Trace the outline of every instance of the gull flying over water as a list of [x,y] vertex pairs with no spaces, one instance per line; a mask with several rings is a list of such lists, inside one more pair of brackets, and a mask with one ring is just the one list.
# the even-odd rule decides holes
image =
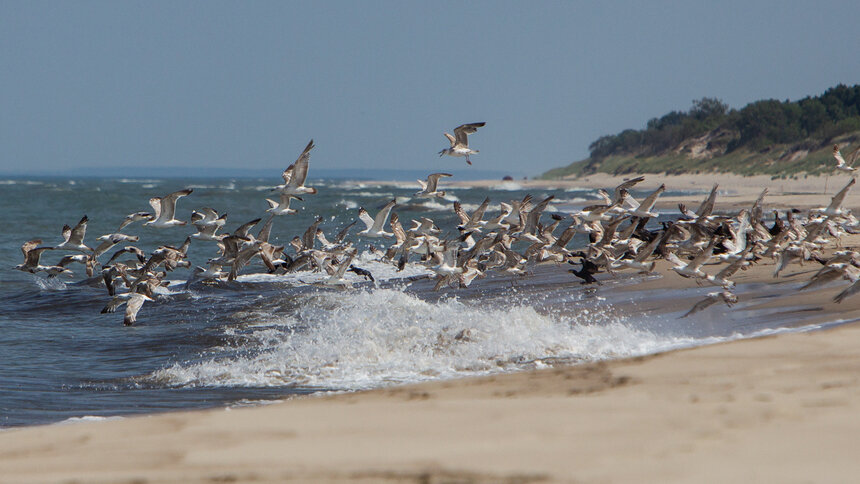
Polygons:
[[137,212],[127,215],[123,221],[118,228],[116,232],[119,232],[125,227],[132,223],[142,220],[146,220],[150,221],[153,219],[153,215],[150,213],[140,211],[142,212]]
[[117,308],[126,303],[126,309],[123,324],[127,326],[133,325],[136,321],[137,315],[144,302],[148,301],[153,302],[153,299],[141,293],[131,292],[117,295],[102,309],[101,313],[111,313],[115,312]]
[[478,150],[470,149],[468,145],[468,135],[476,132],[479,127],[485,126],[485,122],[464,124],[454,129],[454,136],[448,133],[444,133],[445,137],[449,140],[451,146],[439,152],[440,157],[446,154],[452,156],[465,157],[468,165],[472,164],[468,155],[478,153]]
[[46,272],[50,275],[56,275],[60,273],[67,272],[72,273],[68,270],[61,266],[44,266],[40,264],[41,253],[47,250],[53,250],[53,248],[48,246],[40,246],[42,240],[36,239],[24,243],[21,248],[25,259],[24,263],[17,265],[15,269],[25,272],[33,273],[40,272]]
[[283,195],[289,196],[307,194],[317,194],[317,189],[304,186],[307,176],[309,163],[310,151],[315,146],[313,140],[310,141],[297,160],[281,173],[285,183],[274,188]]
[[422,188],[423,189],[412,196],[419,198],[440,198],[444,197],[446,192],[437,190],[437,186],[439,178],[444,177],[450,177],[453,175],[446,173],[433,173],[428,176],[426,181],[421,180],[417,180]]
[[93,249],[85,245],[83,241],[86,231],[88,218],[85,214],[74,228],[64,225],[62,234],[65,240],[62,243],[55,247],[55,249],[59,249],[72,250],[84,252],[92,252]]
[[367,211],[363,208],[359,208],[359,217],[365,224],[367,228],[357,234],[359,236],[375,238],[388,237],[394,237],[393,233],[384,231],[384,227],[387,221],[392,208],[396,205],[396,200],[392,199],[378,213],[375,218],[371,218]]
[[144,223],[144,226],[149,226],[157,228],[165,228],[186,225],[186,222],[175,219],[175,213],[177,200],[192,193],[194,189],[187,189],[174,192],[164,197],[153,197],[148,201],[155,211],[154,218]]

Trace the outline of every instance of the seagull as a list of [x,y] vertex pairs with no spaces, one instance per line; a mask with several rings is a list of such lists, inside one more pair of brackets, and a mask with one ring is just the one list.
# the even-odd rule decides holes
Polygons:
[[138,313],[144,302],[148,301],[153,302],[153,299],[141,293],[131,292],[117,295],[101,310],[101,313],[114,313],[118,307],[127,303],[123,324],[126,326],[130,326],[134,324]]
[[440,198],[444,197],[446,192],[437,190],[437,186],[439,178],[444,177],[450,177],[453,175],[446,173],[433,173],[428,176],[426,181],[418,180],[422,190],[414,194],[413,196],[419,198]]
[[648,218],[657,217],[659,214],[652,212],[653,209],[660,194],[664,192],[666,188],[665,184],[661,184],[661,186],[656,190],[650,194],[640,203],[635,200],[625,189],[622,193],[625,201],[631,208],[627,209],[627,213],[635,217]]
[[210,226],[223,227],[226,222],[227,214],[219,216],[217,211],[209,207],[205,207],[191,212],[191,223],[197,227],[208,227]]
[[489,205],[490,199],[487,197],[475,211],[470,216],[465,212],[459,202],[455,201],[453,206],[454,210],[461,222],[461,223],[457,228],[462,231],[476,231],[480,232],[481,228],[486,224],[486,221],[482,220],[485,212]]
[[285,215],[297,213],[297,210],[290,208],[290,202],[293,197],[301,201],[302,199],[298,197],[281,192],[279,202],[270,199],[266,199],[270,207],[267,211],[272,213],[274,215]]
[[848,162],[844,159],[841,153],[838,145],[833,145],[833,155],[837,162],[836,168],[841,171],[850,173],[854,173],[858,169],[852,165],[854,164],[860,154],[860,147],[854,150],[849,156]]
[[304,186],[307,176],[310,151],[314,146],[313,140],[310,141],[297,160],[286,169],[282,174],[285,183],[274,188],[274,189],[284,195],[317,194],[317,189]]
[[46,250],[53,250],[53,248],[48,246],[39,246],[43,241],[39,239],[35,239],[24,243],[21,247],[25,259],[24,263],[17,265],[15,269],[25,272],[34,273],[42,271],[47,272],[52,266],[43,266],[39,263],[42,252]]
[[186,225],[186,222],[175,219],[175,215],[176,203],[179,198],[186,196],[192,193],[193,189],[187,189],[174,192],[164,197],[153,197],[148,201],[153,208],[155,213],[154,218],[144,223],[144,226],[149,226],[157,228],[165,228]]
[[479,152],[477,150],[473,150],[468,147],[468,135],[476,132],[477,128],[485,126],[485,122],[480,122],[461,125],[454,129],[454,136],[448,133],[444,133],[445,137],[450,141],[450,148],[444,149],[439,152],[439,156],[445,155],[456,156],[460,157],[465,156],[467,164],[472,165],[468,155]]
[[119,232],[125,227],[132,223],[142,220],[147,220],[151,221],[153,219],[153,215],[150,213],[140,211],[142,212],[137,212],[127,215],[123,221],[118,228],[116,232]]
[[55,247],[55,249],[62,249],[79,251],[84,252],[91,252],[94,250],[83,243],[83,239],[85,236],[88,218],[85,214],[74,228],[72,228],[67,225],[64,226],[62,234],[64,238],[64,242]]
[[831,217],[834,216],[840,216],[846,214],[846,210],[842,209],[841,206],[849,190],[856,182],[856,178],[852,178],[842,190],[832,197],[831,202],[825,209],[819,209],[821,214]]
[[365,224],[367,228],[365,230],[358,232],[357,236],[372,237],[370,238],[393,237],[393,233],[384,231],[384,226],[387,221],[392,208],[396,205],[396,200],[392,199],[378,213],[375,218],[371,218],[367,211],[363,208],[359,208],[359,217]]
[[119,233],[113,233],[104,235],[96,239],[104,241],[100,245],[95,248],[93,252],[93,257],[97,258],[116,245],[122,242],[136,242],[139,240],[139,236],[131,236]]
[[338,265],[336,271],[329,278],[324,281],[324,285],[330,285],[351,286],[352,284],[344,278],[345,273],[351,266],[352,261],[358,251],[354,249],[354,250],[348,253],[347,258]]
[[671,269],[683,277],[687,278],[706,279],[707,275],[701,270],[702,265],[711,257],[716,241],[715,239],[712,239],[707,247],[700,253],[690,261],[686,263],[682,261],[673,253],[667,254],[666,259],[674,265]]

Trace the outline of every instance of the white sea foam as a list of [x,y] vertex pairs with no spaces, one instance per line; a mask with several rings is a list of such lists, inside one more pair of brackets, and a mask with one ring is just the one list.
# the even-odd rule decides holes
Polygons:
[[[427,210],[434,211],[448,211],[452,210],[451,204],[445,203],[441,203],[432,199],[415,205],[422,207]],[[474,207],[477,208],[477,206]]]
[[295,313],[261,315],[259,324],[226,330],[230,343],[224,347],[239,355],[174,365],[155,372],[151,377],[155,382],[171,386],[272,386],[295,385],[329,388],[360,389],[388,384],[475,375],[533,367],[546,360],[580,361],[633,356],[699,344],[700,340],[662,336],[630,327],[607,310],[576,311],[563,315],[542,314],[527,304],[504,307],[462,302],[456,299],[429,302],[396,288],[363,291],[321,291],[304,295]]
[[0,185],[15,185],[19,184],[26,185],[43,185],[44,183],[39,181],[21,180],[0,180]]
[[355,201],[351,200],[342,199],[336,204],[342,206],[343,206],[347,209],[356,209],[360,206]]
[[395,195],[391,192],[378,192],[362,191],[358,191],[360,192],[348,193],[353,196],[375,198],[390,198]]
[[513,182],[504,182],[495,186],[490,187],[495,190],[512,191],[518,191],[523,190],[523,186],[517,183]]
[[122,420],[124,417],[116,416],[111,416],[107,417],[101,416],[82,416],[80,417],[72,417],[62,421],[56,423],[56,425],[67,425],[83,423],[100,422],[116,420]]

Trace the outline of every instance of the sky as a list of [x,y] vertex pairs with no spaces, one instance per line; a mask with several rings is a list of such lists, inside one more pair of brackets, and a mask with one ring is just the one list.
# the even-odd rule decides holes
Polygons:
[[[114,167],[177,166],[204,169],[284,170],[314,138],[310,171],[346,169],[487,170],[533,176],[587,157],[589,144],[601,136],[644,126],[649,119],[690,107],[694,98],[717,97],[736,109],[758,99],[795,100],[820,94],[832,85],[860,83],[860,38],[855,27],[860,1],[668,1],[520,2],[496,1],[427,2],[331,1],[326,2],[114,1],[0,1],[0,173],[46,173]],[[487,125],[470,137],[474,167],[466,167],[462,158],[436,156],[448,144],[442,134],[463,123],[486,121]]]

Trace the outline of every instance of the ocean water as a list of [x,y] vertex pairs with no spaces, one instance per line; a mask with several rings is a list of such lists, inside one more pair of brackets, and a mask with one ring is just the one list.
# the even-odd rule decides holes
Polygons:
[[[179,201],[176,216],[188,220],[191,210],[209,206],[228,215],[226,232],[265,214],[270,188],[281,182],[278,177],[256,179],[170,179],[24,178],[0,179],[0,206],[7,218],[0,234],[0,427],[79,421],[180,409],[251,405],[317,392],[348,391],[436,379],[452,378],[639,355],[777,332],[816,329],[805,322],[802,311],[766,312],[717,306],[680,321],[677,313],[655,314],[640,308],[681,297],[694,301],[714,288],[645,292],[628,290],[645,276],[623,274],[597,287],[585,287],[561,265],[541,265],[523,277],[492,274],[465,289],[434,292],[426,268],[412,263],[402,272],[372,259],[363,240],[356,243],[363,251],[354,264],[371,271],[378,281],[372,284],[355,275],[353,289],[321,287],[320,275],[306,272],[272,277],[258,264],[250,265],[236,283],[182,287],[190,271],[181,268],[168,274],[171,285],[161,291],[155,303],[145,303],[134,326],[122,326],[122,312],[101,315],[100,310],[111,299],[103,286],[85,284],[82,265],[71,266],[76,276],[51,279],[14,270],[22,260],[21,243],[39,237],[46,246],[60,244],[63,224],[73,225],[85,214],[90,218],[85,242],[94,247],[97,236],[114,231],[127,213],[150,210],[148,199],[190,186],[195,192]],[[329,238],[356,218],[359,206],[373,213],[391,199],[399,201],[396,210],[406,227],[411,217],[430,216],[447,235],[456,235],[452,202],[458,199],[469,212],[489,196],[492,201],[488,214],[498,214],[498,202],[522,198],[527,192],[513,181],[495,189],[451,188],[444,200],[417,200],[410,197],[419,187],[412,183],[380,184],[331,179],[311,181],[320,192],[292,205],[300,213],[275,218],[271,242],[284,246],[320,215]],[[135,245],[149,253],[161,244],[179,245],[194,228],[151,229],[135,223],[123,231],[141,238]],[[545,214],[573,212],[595,198],[589,188],[530,191],[536,201],[552,194],[557,197]],[[198,265],[217,255],[214,242],[193,241],[188,255]],[[42,264],[56,263],[65,253],[45,251]],[[776,296],[774,288],[758,287],[761,299]],[[584,244],[576,238],[570,247]],[[675,216],[670,210],[661,219]]]

